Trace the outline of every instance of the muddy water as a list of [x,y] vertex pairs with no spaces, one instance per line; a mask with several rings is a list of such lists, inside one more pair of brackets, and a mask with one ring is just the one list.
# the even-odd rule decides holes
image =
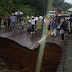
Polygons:
[[[25,47],[20,46],[20,45],[15,42],[8,39],[4,39],[0,38],[0,57],[6,61],[8,63],[7,66],[8,67],[12,69],[16,70],[20,72],[35,72],[35,71],[37,60],[39,49],[39,47],[36,49],[32,51],[28,49]],[[44,54],[43,60],[41,68],[41,72],[56,72],[56,70],[60,62],[62,50],[61,47],[58,46],[58,45],[50,43],[46,43]],[[9,72],[11,72],[10,70]]]

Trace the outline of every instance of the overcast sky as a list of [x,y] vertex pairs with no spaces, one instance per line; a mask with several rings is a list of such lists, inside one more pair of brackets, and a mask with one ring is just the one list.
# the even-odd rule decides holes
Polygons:
[[65,0],[65,2],[72,3],[72,0]]

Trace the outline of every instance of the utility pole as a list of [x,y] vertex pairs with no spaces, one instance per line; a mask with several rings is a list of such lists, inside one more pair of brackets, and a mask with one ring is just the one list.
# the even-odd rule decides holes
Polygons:
[[[36,68],[36,71],[34,72],[40,72],[42,63],[43,56],[44,54],[44,50],[45,46],[46,38],[43,37],[47,37],[47,33],[48,25],[47,27],[45,23],[44,25],[44,30],[43,28],[42,38],[44,38],[44,39],[40,44],[39,52],[38,57]],[[48,14],[51,9],[53,4],[53,0],[48,0],[48,3],[47,10],[46,14]],[[45,15],[45,17],[46,17],[46,16]]]

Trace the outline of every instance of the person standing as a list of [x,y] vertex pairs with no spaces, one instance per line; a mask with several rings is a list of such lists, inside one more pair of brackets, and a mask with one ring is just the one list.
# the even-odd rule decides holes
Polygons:
[[7,27],[6,19],[5,15],[3,18],[4,26]]
[[65,18],[62,18],[60,21],[60,25],[62,25],[62,24],[65,20]]
[[61,24],[60,28],[61,40],[62,42],[64,40],[64,36],[65,26],[65,21]]
[[72,27],[72,17],[69,19],[70,23],[70,27]]
[[22,25],[22,16],[20,14],[19,18],[20,28]]
[[53,27],[53,32],[50,34],[53,35],[56,37],[57,31],[57,24],[55,19],[52,25]]
[[16,19],[16,29],[20,28],[18,26],[18,16],[15,15]]
[[22,30],[24,27],[24,16],[22,16]]
[[1,26],[1,21],[2,19],[0,15],[0,17],[0,28]]
[[64,28],[62,26],[60,29],[61,39],[61,41],[64,41]]
[[35,30],[38,30],[36,28],[37,28],[39,21],[39,19],[36,15],[35,19]]
[[32,16],[31,20],[31,24],[32,28],[31,33],[35,33],[34,28],[35,24],[35,20],[33,16]]
[[12,13],[12,15],[10,19],[11,19],[12,29],[15,30],[16,28],[16,16],[15,18],[14,13]]
[[[67,19],[65,20],[64,21],[61,25],[60,28],[60,32],[62,40],[63,41],[68,32],[68,20]],[[66,35],[65,36],[65,34],[66,34]]]
[[44,23],[44,19],[43,17],[41,24],[42,22],[41,31],[42,33],[43,31]]
[[29,15],[27,15],[27,23],[29,23]]
[[51,18],[48,25],[48,29],[47,34],[49,35],[50,34],[50,30],[51,22]]
[[8,16],[8,29],[10,29],[11,19],[10,21],[10,16]]
[[70,22],[67,18],[68,22],[67,20],[68,24],[68,33],[70,37],[71,35],[71,31]]

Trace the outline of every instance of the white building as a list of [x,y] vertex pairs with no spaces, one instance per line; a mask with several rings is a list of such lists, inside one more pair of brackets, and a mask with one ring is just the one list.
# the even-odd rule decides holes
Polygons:
[[72,13],[72,8],[70,8],[67,10],[69,15],[71,15]]

